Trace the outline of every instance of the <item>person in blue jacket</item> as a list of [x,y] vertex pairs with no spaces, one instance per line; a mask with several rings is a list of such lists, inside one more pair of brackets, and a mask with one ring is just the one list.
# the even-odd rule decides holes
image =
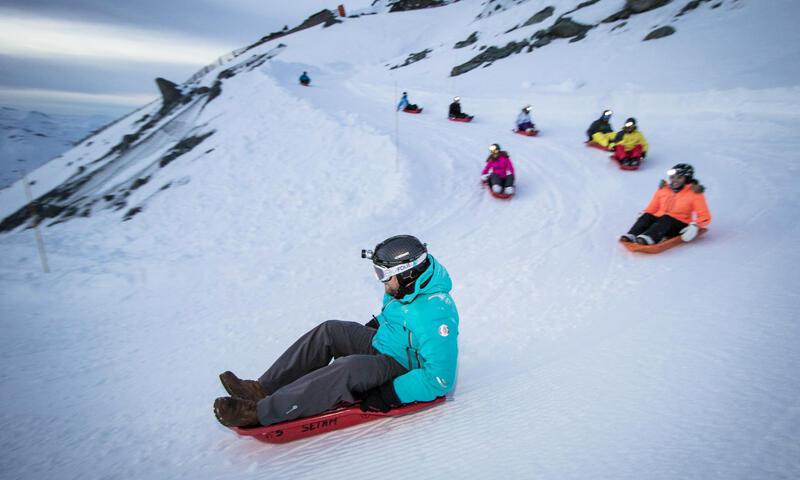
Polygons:
[[400,100],[397,106],[397,111],[404,110],[409,110],[414,111],[418,110],[418,105],[409,103],[407,92],[403,92]]
[[286,350],[258,380],[242,380],[229,371],[220,375],[221,383],[230,396],[217,398],[214,403],[214,412],[219,422],[228,427],[267,425],[318,414],[336,407],[339,403],[360,403],[361,410],[385,412],[409,402],[432,400],[451,391],[455,383],[458,352],[457,342],[459,319],[455,304],[449,293],[452,285],[448,272],[427,250],[427,246],[411,235],[399,235],[387,239],[371,250],[362,250],[362,257],[371,259],[377,278],[385,284],[382,311],[365,325],[337,320],[326,321],[305,334]]
[[309,85],[311,80],[306,71],[304,71],[299,78],[299,82],[303,85],[307,86]]

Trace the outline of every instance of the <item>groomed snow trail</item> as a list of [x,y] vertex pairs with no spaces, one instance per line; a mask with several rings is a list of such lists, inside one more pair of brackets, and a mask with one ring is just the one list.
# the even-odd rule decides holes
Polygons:
[[[0,470],[5,478],[366,478],[430,478],[667,479],[796,478],[800,473],[800,406],[798,296],[800,290],[796,185],[800,88],[781,85],[715,90],[715,85],[731,85],[722,61],[703,71],[643,72],[639,81],[605,89],[583,72],[600,72],[592,43],[559,44],[535,57],[518,56],[455,79],[445,79],[444,68],[456,62],[437,51],[427,63],[387,72],[386,65],[428,45],[452,44],[455,32],[426,25],[469,24],[477,3],[464,1],[445,8],[391,15],[391,23],[376,15],[291,36],[287,50],[257,70],[226,79],[221,95],[198,114],[193,126],[216,131],[199,148],[175,160],[157,179],[173,185],[144,202],[145,210],[128,223],[107,212],[44,229],[54,273],[41,276],[28,230],[0,236],[4,260],[0,265],[0,350],[6,367],[0,374]],[[239,437],[217,424],[210,409],[214,398],[224,394],[216,375],[229,368],[243,377],[255,378],[298,336],[329,317],[364,322],[379,309],[382,289],[358,251],[399,232],[419,235],[450,272],[461,318],[458,385],[445,405],[408,417],[377,422],[286,445],[267,445]],[[694,243],[654,256],[632,255],[615,243],[646,204],[666,170],[679,161],[695,165],[714,217],[710,233]],[[620,172],[603,153],[583,146],[585,127],[607,106],[615,108],[614,126],[635,115],[653,148],[642,170]],[[518,195],[507,203],[491,198],[477,180],[490,142],[509,150],[517,171]],[[128,133],[137,116],[116,124],[93,147],[83,146],[36,172],[37,188],[52,187]],[[638,42],[652,18],[630,21],[637,43],[625,40],[623,52],[670,59],[676,69],[694,61],[680,58],[681,34],[659,42]],[[519,107],[530,102],[542,136],[527,139],[509,132]],[[708,22],[710,31],[751,24],[751,4],[736,3],[732,16]],[[477,119],[471,124],[447,122],[444,113],[454,93]],[[398,94],[403,89],[426,110],[420,115],[394,114]],[[524,85],[528,61],[556,82]],[[129,159],[137,168],[150,164],[161,141]],[[689,74],[702,76],[693,87],[669,82]],[[599,44],[612,50],[621,45],[622,31]],[[311,73],[312,88],[295,84],[301,70]],[[399,156],[395,159],[395,120],[399,125]]]

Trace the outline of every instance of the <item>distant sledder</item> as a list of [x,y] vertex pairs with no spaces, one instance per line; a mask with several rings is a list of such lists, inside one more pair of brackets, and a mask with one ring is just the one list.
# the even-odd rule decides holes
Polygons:
[[397,107],[397,111],[401,110],[408,113],[412,113],[416,114],[421,113],[423,109],[419,107],[415,104],[411,104],[408,99],[408,95],[407,92],[403,92],[400,100]]
[[486,160],[482,173],[482,181],[486,183],[491,194],[498,198],[508,198],[514,195],[515,191],[514,180],[514,167],[507,152],[502,150],[497,143],[490,145],[489,149],[490,153]]
[[628,232],[619,239],[629,250],[650,253],[657,253],[678,244],[691,241],[698,235],[704,233],[711,221],[711,216],[704,195],[704,188],[694,177],[693,167],[688,164],[678,164],[668,171],[669,183],[662,179],[658,188],[647,207]]
[[449,107],[449,112],[448,116],[449,120],[453,121],[464,122],[471,122],[474,117],[466,114],[462,112],[461,107],[460,101],[460,97],[456,96],[453,100]]
[[531,106],[527,105],[523,107],[516,120],[516,127],[513,131],[519,134],[529,136],[536,136],[538,133],[532,120],[530,116]]
[[643,134],[638,130],[636,120],[632,117],[627,119],[621,131],[617,133],[613,140],[609,144],[609,149],[614,151],[614,154],[610,157],[619,163],[621,169],[626,170],[634,170],[638,169],[648,150],[648,144]]
[[588,146],[605,150],[609,150],[609,144],[613,141],[617,134],[614,131],[610,123],[610,120],[613,113],[612,110],[604,110],[600,118],[592,122],[587,131],[588,139],[586,143]]
[[311,80],[306,71],[305,70],[299,78],[299,83],[304,86],[309,86],[311,81]]

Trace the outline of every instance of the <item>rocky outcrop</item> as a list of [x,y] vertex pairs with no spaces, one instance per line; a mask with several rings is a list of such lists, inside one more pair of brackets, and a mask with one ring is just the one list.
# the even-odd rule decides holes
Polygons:
[[169,111],[172,107],[181,102],[183,95],[177,84],[160,77],[155,79],[158,88],[162,96],[162,102],[161,112]]
[[627,0],[622,10],[608,17],[601,22],[604,23],[610,23],[615,21],[628,19],[632,15],[645,12],[659,8],[670,3],[673,0]]
[[537,48],[541,48],[556,39],[561,39],[570,38],[571,43],[585,38],[587,32],[591,30],[595,26],[582,24],[574,21],[568,17],[561,17],[552,26],[547,29],[536,32],[531,39],[532,41],[528,49],[529,52]]
[[501,59],[520,52],[529,44],[526,40],[521,42],[511,42],[501,48],[492,46],[486,49],[481,53],[469,61],[455,67],[451,71],[450,76],[454,77],[474,69],[484,64],[490,64],[496,60]]
[[440,7],[452,2],[441,0],[397,0],[390,3],[390,12],[397,12]]
[[679,17],[699,7],[703,3],[708,2],[712,0],[693,0],[686,4],[675,17]]
[[644,37],[643,41],[645,41],[662,38],[671,35],[675,33],[675,28],[668,26],[663,26],[654,30],[649,33]]
[[290,34],[310,28],[322,24],[326,28],[337,23],[342,23],[334,12],[326,9],[327,10],[322,10],[312,15],[296,27],[287,30],[286,26],[282,31],[272,33],[264,37],[252,44],[242,51],[243,53],[265,43]]
[[553,6],[548,6],[535,14],[522,24],[522,27],[533,25],[541,22],[552,16],[555,10]]
[[391,67],[392,70],[406,66],[426,58],[427,54],[433,51],[429,49],[425,49],[425,50],[415,53],[410,54],[403,64],[397,65]]
[[462,41],[457,42],[454,46],[455,49],[462,48],[473,44],[477,42],[478,38],[478,32],[473,32],[468,38]]

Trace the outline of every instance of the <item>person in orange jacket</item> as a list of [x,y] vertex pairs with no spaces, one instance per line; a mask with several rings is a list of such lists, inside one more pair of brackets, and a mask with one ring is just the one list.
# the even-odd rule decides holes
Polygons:
[[669,183],[662,180],[658,188],[647,207],[628,232],[619,239],[624,242],[634,242],[645,245],[652,245],[681,234],[685,241],[689,241],[695,237],[699,228],[705,228],[711,223],[711,216],[704,195],[704,188],[694,177],[694,170],[691,165],[682,163],[676,165],[666,173],[669,175]]

